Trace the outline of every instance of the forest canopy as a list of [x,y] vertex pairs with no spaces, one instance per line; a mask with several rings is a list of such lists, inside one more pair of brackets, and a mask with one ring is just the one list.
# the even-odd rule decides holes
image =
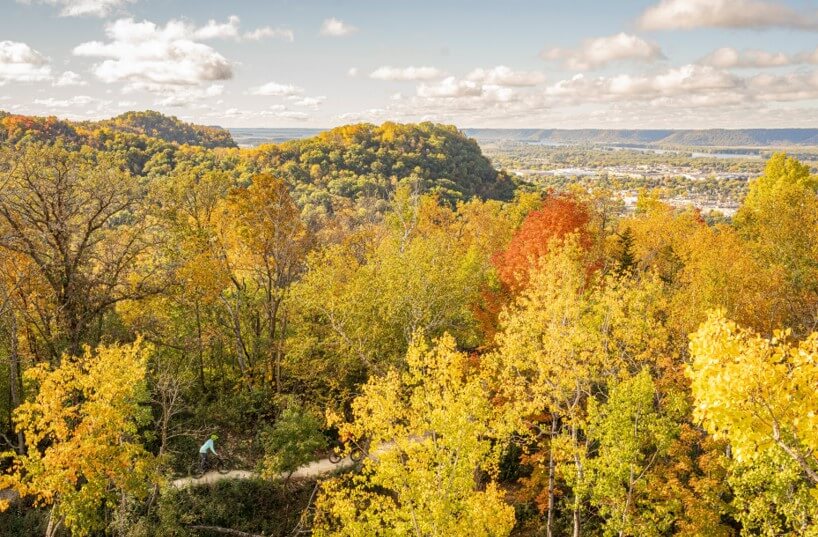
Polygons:
[[[150,113],[135,113],[92,124],[4,115],[0,162],[0,535],[88,536],[290,535],[303,530],[319,535],[640,536],[818,535],[818,422],[815,417],[818,349],[818,179],[794,157],[777,152],[747,187],[747,197],[733,218],[706,219],[693,207],[671,207],[654,192],[642,191],[632,212],[608,189],[576,186],[557,193],[514,183],[456,128],[428,123],[344,126],[308,139],[250,149],[234,148],[227,134]],[[210,438],[217,454],[203,459],[241,471],[213,485],[196,479],[201,447]]]

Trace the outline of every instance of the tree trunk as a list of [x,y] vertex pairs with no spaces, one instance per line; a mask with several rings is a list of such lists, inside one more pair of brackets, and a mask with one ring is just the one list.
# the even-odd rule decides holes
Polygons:
[[286,310],[282,322],[282,326],[279,337],[279,340],[276,352],[275,368],[276,388],[277,393],[281,393],[281,363],[284,350],[284,338],[286,337],[287,323],[288,317],[287,319]]
[[777,421],[773,420],[773,437],[777,445],[800,466],[802,470],[813,484],[818,484],[818,474],[812,467],[809,461],[800,453],[784,442],[781,438],[780,428]]
[[268,290],[268,320],[269,338],[271,365],[270,369],[271,376],[275,382],[276,393],[280,393],[281,389],[280,382],[280,376],[278,360],[277,332],[278,324],[278,312],[280,301],[272,298],[271,294]]
[[553,524],[555,497],[555,470],[554,449],[553,445],[557,430],[557,416],[552,413],[551,418],[551,424],[549,444],[548,479],[548,506],[546,532],[547,537],[553,537]]
[[[579,455],[578,429],[575,423],[572,423],[571,428],[571,433],[574,450],[574,458],[577,475],[577,481],[580,482],[583,477],[583,467]],[[579,537],[581,530],[581,500],[576,491],[574,494],[573,517],[573,537]]]
[[45,537],[56,537],[59,528],[62,522],[61,517],[59,520],[55,515],[55,506],[53,504],[49,514],[48,522],[45,533]]
[[[625,505],[623,511],[621,519],[621,528],[619,532],[619,537],[624,537],[625,533],[625,528],[628,518],[629,511],[632,503],[634,483],[635,483],[635,473],[633,463],[629,464],[629,471],[628,486]],[[634,421],[634,438],[638,438],[639,415],[637,414]]]
[[236,359],[242,376],[246,375],[247,364],[245,359],[246,353],[241,334],[240,313],[240,303],[239,292],[237,289],[235,303],[235,309],[229,308],[233,326],[235,345]]
[[203,393],[206,391],[203,366],[203,358],[204,350],[203,345],[202,330],[200,309],[198,300],[195,305],[195,309],[197,330],[197,340],[198,372],[198,378],[200,387]]
[[[22,401],[22,386],[20,358],[18,346],[17,321],[15,313],[11,312],[8,316],[10,320],[9,325],[10,361],[9,378],[11,402],[11,413],[15,409],[19,407]],[[18,454],[25,454],[25,439],[22,431],[17,431],[17,444],[15,448]]]

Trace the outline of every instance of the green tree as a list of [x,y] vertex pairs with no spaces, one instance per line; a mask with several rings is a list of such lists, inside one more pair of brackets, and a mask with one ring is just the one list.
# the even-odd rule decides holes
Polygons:
[[661,402],[648,369],[644,369],[633,377],[619,381],[614,381],[606,401],[602,404],[593,399],[589,401],[587,424],[588,439],[596,446],[596,456],[588,459],[586,477],[590,500],[604,519],[604,535],[660,536],[666,534],[675,521],[670,517],[662,516],[649,492],[648,474],[660,458],[666,455],[678,431],[678,418],[673,411],[681,410],[678,406],[668,414],[665,402]]
[[315,459],[316,454],[327,447],[327,441],[321,430],[321,422],[315,415],[298,404],[293,403],[286,407],[276,421],[272,428],[262,431],[260,438],[265,454],[261,464],[263,477],[276,478],[281,474],[287,474],[287,481],[294,471]]

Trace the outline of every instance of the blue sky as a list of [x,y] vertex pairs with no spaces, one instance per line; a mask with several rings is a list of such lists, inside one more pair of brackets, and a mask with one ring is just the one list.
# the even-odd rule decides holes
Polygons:
[[359,121],[440,121],[464,127],[669,128],[726,127],[815,127],[818,108],[818,1],[728,0],[539,1],[531,0],[267,0],[0,0],[0,110],[80,119],[106,117],[131,109],[154,109],[197,122],[227,126],[324,127]]

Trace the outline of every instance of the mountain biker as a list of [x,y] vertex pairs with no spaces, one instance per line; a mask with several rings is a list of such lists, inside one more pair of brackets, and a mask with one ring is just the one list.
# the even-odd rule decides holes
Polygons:
[[210,451],[214,456],[219,457],[215,449],[215,442],[220,438],[215,433],[211,434],[207,441],[199,448],[199,461],[200,469],[203,473],[205,470],[208,457],[208,451]]

